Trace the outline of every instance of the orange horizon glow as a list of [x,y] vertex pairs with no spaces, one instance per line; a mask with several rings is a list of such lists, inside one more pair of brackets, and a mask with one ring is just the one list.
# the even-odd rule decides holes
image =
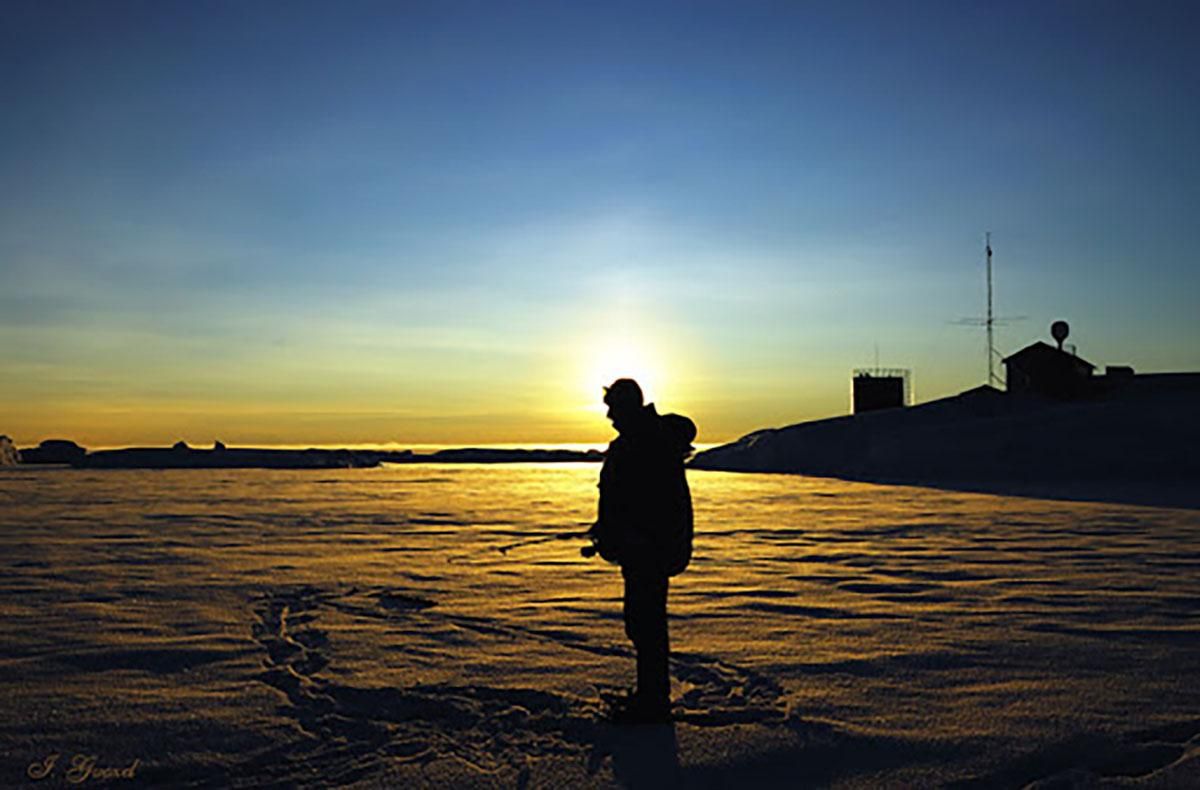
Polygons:
[[[134,446],[167,446],[181,440],[194,447],[206,447],[219,440],[229,446],[385,448],[406,449],[421,447],[504,446],[514,447],[553,446],[603,447],[615,436],[598,396],[597,407],[533,417],[487,413],[420,417],[400,417],[388,413],[276,412],[265,410],[214,412],[160,408],[153,410],[116,409],[56,409],[49,411],[28,407],[8,411],[8,426],[3,430],[18,447],[32,447],[47,439],[67,439],[92,449]],[[754,425],[738,434],[738,426],[722,431],[719,420],[710,420],[713,430],[704,431],[699,439],[708,444],[727,442],[755,429]],[[665,401],[660,410],[687,413],[697,419],[697,412]]]

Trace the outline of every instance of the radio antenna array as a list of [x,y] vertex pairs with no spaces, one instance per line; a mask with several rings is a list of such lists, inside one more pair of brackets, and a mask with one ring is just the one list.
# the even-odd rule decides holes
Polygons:
[[987,232],[985,244],[986,250],[987,286],[987,306],[986,325],[988,372],[987,384],[994,385],[998,382],[994,369],[994,359],[996,352],[994,342],[994,330],[995,320],[993,312],[992,250],[990,240],[990,232]]
[[995,327],[1014,321],[1024,320],[1025,316],[1019,316],[1008,318],[999,318],[994,315],[994,299],[992,261],[993,252],[990,241],[990,231],[985,234],[986,274],[986,316],[982,318],[964,318],[953,323],[961,325],[986,327],[987,384],[999,388],[1003,383],[996,371],[995,360],[1001,357],[995,346]]

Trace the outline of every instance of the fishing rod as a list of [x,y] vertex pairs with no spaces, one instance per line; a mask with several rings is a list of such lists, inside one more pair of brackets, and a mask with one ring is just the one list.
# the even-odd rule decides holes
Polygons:
[[505,555],[511,550],[558,540],[573,540],[577,539],[586,540],[591,537],[590,530],[582,532],[563,532],[540,536],[535,538],[530,538],[518,541],[498,547],[496,548],[500,553]]

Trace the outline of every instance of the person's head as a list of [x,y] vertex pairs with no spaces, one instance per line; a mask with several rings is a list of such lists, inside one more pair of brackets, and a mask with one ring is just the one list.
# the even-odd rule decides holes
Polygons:
[[639,413],[643,406],[643,394],[639,385],[633,379],[621,378],[605,389],[604,402],[608,407],[607,416],[619,432],[624,426],[629,424],[630,419]]

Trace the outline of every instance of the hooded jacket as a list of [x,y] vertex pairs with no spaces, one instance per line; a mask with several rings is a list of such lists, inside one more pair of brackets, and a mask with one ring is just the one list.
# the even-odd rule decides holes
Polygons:
[[598,521],[593,531],[601,557],[626,567],[674,576],[687,567],[691,556],[694,526],[690,494],[683,464],[692,450],[691,443],[696,435],[696,426],[689,418],[676,414],[658,415],[653,404],[648,404],[609,445],[601,471]]

